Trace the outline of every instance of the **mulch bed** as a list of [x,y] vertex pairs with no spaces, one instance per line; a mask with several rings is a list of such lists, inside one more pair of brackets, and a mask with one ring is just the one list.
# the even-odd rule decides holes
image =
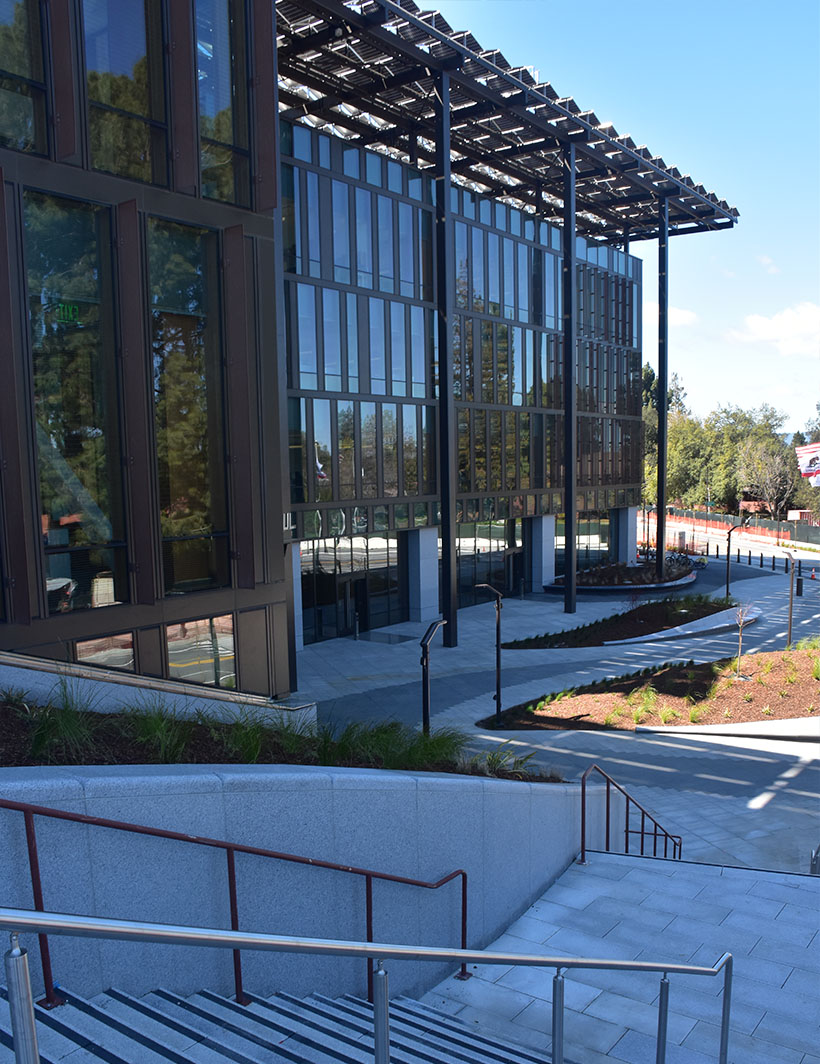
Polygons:
[[[820,713],[820,649],[792,649],[787,651],[749,655],[741,659],[739,678],[736,673],[734,660],[702,664],[674,664],[628,677],[604,681],[508,708],[501,715],[502,730],[557,729],[634,730],[637,724],[653,727],[740,723],[807,717]],[[478,722],[479,727],[496,729],[495,715]]]
[[631,639],[668,630],[728,609],[724,599],[710,599],[689,596],[676,600],[668,599],[643,603],[627,611],[566,632],[551,633],[503,644],[505,649],[536,649],[596,646],[609,641]]

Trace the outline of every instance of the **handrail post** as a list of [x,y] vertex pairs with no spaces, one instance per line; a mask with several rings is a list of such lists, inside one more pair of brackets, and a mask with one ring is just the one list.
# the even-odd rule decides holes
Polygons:
[[611,786],[609,778],[607,776],[606,783],[606,813],[605,836],[605,848],[606,852],[610,852],[610,829],[611,807]]
[[[33,813],[27,809],[24,813],[25,828],[34,904],[35,911],[45,912],[43,897],[35,830]],[[60,1005],[65,1002],[55,993],[48,938],[47,934],[39,934],[38,939],[40,950],[45,996],[40,1003],[43,1007],[52,1008]]]
[[374,989],[373,1007],[374,1027],[374,1064],[390,1064],[389,1027],[389,1007],[388,976],[379,960],[376,972],[372,973]]
[[579,864],[583,865],[586,864],[586,773],[581,776],[581,852]]
[[552,1010],[552,1064],[564,1064],[564,980],[559,967],[553,979]]
[[641,809],[641,826],[640,830],[641,834],[641,856],[644,856],[645,831],[646,817],[646,813]]
[[[365,876],[366,896],[366,942],[373,942],[373,908],[372,875]],[[372,964],[373,964],[372,958],[366,958],[367,970],[367,995],[368,1001],[372,1004],[374,1001],[374,976]]]
[[30,981],[27,951],[20,946],[17,932],[11,932],[11,949],[4,955],[5,969],[14,1053],[17,1064],[39,1064],[40,1060],[37,1037],[31,985]]
[[[467,879],[467,872],[461,871],[461,948],[467,950],[467,910],[468,902]],[[455,978],[462,980],[466,980],[471,977],[471,973],[467,971],[467,966],[466,962],[462,962],[460,969]]]
[[625,853],[629,855],[630,835],[630,808],[631,800],[628,795],[625,795]]
[[656,1064],[665,1064],[668,1033],[669,981],[668,974],[664,971],[660,985],[660,994],[658,1010],[658,1029],[656,1053]]
[[729,1025],[730,1021],[733,969],[733,957],[729,955],[726,961],[724,972],[724,982],[722,1008],[720,1040],[719,1064],[728,1064]]
[[[231,930],[239,931],[237,894],[235,868],[235,854],[232,848],[226,849],[229,889]],[[235,999],[237,1004],[244,1005],[249,1003],[243,992],[241,961],[241,954],[238,949],[233,951],[233,959],[235,990]]]

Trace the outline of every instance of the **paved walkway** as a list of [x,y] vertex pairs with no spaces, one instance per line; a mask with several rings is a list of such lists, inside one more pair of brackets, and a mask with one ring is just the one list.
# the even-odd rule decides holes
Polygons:
[[[802,742],[777,736],[778,726],[760,727],[758,735],[689,733],[486,732],[474,723],[494,711],[494,608],[489,603],[459,611],[459,648],[442,648],[439,635],[431,654],[433,726],[455,725],[471,734],[470,747],[477,751],[509,741],[522,753],[534,750],[536,763],[558,769],[566,779],[576,778],[594,760],[630,789],[669,829],[683,833],[687,858],[806,873],[811,852],[820,842],[820,758],[819,753],[820,721],[810,718],[796,724]],[[371,633],[372,640],[340,640],[308,646],[299,656],[300,694],[318,701],[320,719],[344,721],[392,718],[418,724],[421,696],[418,641],[427,626],[407,623]],[[674,660],[707,661],[737,653],[737,634],[732,630],[593,648],[502,652],[503,703],[509,705],[578,684]],[[788,578],[733,562],[732,589],[737,598],[760,609],[760,619],[744,630],[744,653],[785,647],[788,610]],[[504,640],[572,627],[630,607],[627,598],[579,595],[577,615],[567,618],[558,597],[542,596],[504,600],[502,627]],[[793,638],[820,632],[820,581],[805,581],[805,596],[794,599]],[[725,568],[712,560],[693,590],[721,594]]]
[[[729,1050],[729,1064],[819,1064],[818,991],[820,984],[820,882],[819,878],[593,853],[586,868],[574,865],[488,949],[511,952],[712,965],[726,951],[735,956]],[[565,974],[565,1059],[589,1064],[648,1064],[655,1061],[659,975],[589,969]],[[551,1045],[552,970],[477,964],[469,981],[445,980],[421,999],[425,1003],[457,1016],[480,1031],[500,1035],[544,1051]],[[709,1064],[717,1060],[723,977],[670,975],[669,1064]]]

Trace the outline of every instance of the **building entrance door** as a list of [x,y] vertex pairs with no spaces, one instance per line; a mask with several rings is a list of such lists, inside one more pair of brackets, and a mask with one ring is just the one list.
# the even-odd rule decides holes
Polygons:
[[337,635],[342,636],[350,636],[356,633],[356,619],[358,615],[358,631],[369,631],[369,617],[367,579],[365,572],[351,576],[339,577],[337,581]]

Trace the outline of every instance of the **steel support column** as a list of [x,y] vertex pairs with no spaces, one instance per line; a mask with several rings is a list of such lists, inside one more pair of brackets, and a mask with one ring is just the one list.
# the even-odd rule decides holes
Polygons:
[[444,646],[457,647],[457,572],[455,503],[456,461],[455,417],[452,348],[453,295],[452,274],[452,225],[450,205],[450,89],[449,74],[443,70],[436,77],[434,94],[435,132],[436,307],[438,350],[438,482],[441,519],[441,595],[443,616],[447,623],[443,633]]
[[576,613],[577,549],[577,405],[576,372],[576,176],[575,145],[569,144],[563,154],[564,179],[563,234],[563,341],[564,405],[564,539],[565,545],[564,586],[564,612]]
[[667,449],[668,379],[668,253],[669,247],[668,200],[664,197],[659,204],[658,253],[658,439],[656,572],[659,581],[663,575],[666,540]]

